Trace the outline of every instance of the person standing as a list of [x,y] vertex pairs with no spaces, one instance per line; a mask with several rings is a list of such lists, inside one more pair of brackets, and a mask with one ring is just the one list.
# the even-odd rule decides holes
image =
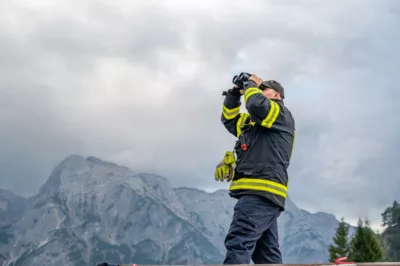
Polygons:
[[[225,244],[227,251],[223,264],[249,264],[251,259],[255,264],[282,264],[282,258],[279,243],[277,219],[284,210],[288,187],[288,169],[293,149],[295,138],[295,121],[290,111],[284,104],[285,92],[281,84],[274,80],[264,81],[256,75],[242,72],[239,76],[235,76],[234,81],[236,85],[225,94],[221,119],[222,123],[229,132],[238,138],[234,148],[237,159],[232,152],[227,152],[224,159],[218,165],[215,172],[216,180],[225,181],[231,181],[229,192],[230,196],[238,200],[234,208],[234,215],[225,239]],[[243,95],[247,113],[240,113],[241,101]]]

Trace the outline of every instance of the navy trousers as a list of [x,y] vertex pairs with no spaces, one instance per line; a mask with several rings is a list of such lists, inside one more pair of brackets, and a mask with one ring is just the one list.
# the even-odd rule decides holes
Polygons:
[[234,208],[234,213],[231,225],[225,240],[225,245],[227,252],[223,264],[249,264],[251,259],[254,264],[282,264],[282,257],[278,241],[278,232],[277,219],[281,212],[278,206],[277,206],[267,199],[260,196],[252,195],[243,195],[238,200]]

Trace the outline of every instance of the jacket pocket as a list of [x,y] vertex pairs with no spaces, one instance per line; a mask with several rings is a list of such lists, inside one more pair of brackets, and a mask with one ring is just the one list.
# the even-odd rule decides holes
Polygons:
[[237,172],[242,173],[248,176],[256,176],[254,177],[263,176],[267,176],[274,175],[276,171],[273,164],[264,162],[260,162],[255,159],[251,159],[251,160],[246,158],[246,160],[242,163],[237,165],[237,169],[236,167]]
[[246,156],[250,151],[252,147],[252,139],[249,132],[245,132],[247,133],[243,133],[237,141],[236,140],[235,149],[234,147],[237,157],[236,162],[239,164]]

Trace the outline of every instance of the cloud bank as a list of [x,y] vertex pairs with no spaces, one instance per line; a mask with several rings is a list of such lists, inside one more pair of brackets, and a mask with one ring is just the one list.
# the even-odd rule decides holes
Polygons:
[[290,170],[290,196],[301,207],[313,211],[325,211],[354,220],[359,216],[368,216],[378,224],[381,211],[398,195],[400,184],[397,165],[400,156],[399,119],[397,70],[400,66],[400,55],[397,48],[400,44],[400,3],[394,0],[370,1],[364,0],[340,1],[210,1],[105,1],[87,2],[58,0],[54,1],[1,1],[0,8],[0,186],[24,195],[34,195],[56,164],[69,154],[92,155],[129,166],[135,171],[155,172],[168,177],[174,184],[213,190],[227,187],[227,183],[216,183],[213,178],[214,168],[225,152],[232,148],[234,140],[220,123],[222,90],[230,87],[232,75],[242,71],[253,72],[266,79],[277,79],[286,89],[286,105],[291,109],[297,123],[297,140]]

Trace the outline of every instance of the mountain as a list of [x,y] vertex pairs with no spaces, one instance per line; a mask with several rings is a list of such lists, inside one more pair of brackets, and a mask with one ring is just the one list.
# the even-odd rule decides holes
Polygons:
[[16,221],[20,218],[27,207],[28,203],[26,199],[13,193],[13,192],[6,190],[0,189],[0,226],[3,226],[14,223]]
[[[129,168],[96,158],[71,155],[64,159],[52,172],[48,179],[35,196],[29,199],[24,199],[10,192],[1,191],[0,198],[1,214],[8,213],[0,216],[0,265],[5,266],[36,265],[56,265],[71,266],[92,265],[105,261],[120,263],[155,264],[220,264],[225,254],[224,238],[229,227],[235,202],[224,189],[211,193],[192,188],[173,188],[168,180],[161,176],[134,172]],[[327,261],[328,257],[327,251],[338,222],[333,215],[322,213],[311,214],[299,208],[288,198],[287,209],[279,219],[280,240],[284,256],[284,263],[322,263]]]
[[5,256],[2,254],[5,254],[7,250],[6,247],[12,242],[10,242],[13,237],[14,236],[10,233],[11,229],[11,225],[18,221],[22,216],[24,212],[28,206],[27,200],[15,194],[10,191],[0,189],[0,262],[5,260]]

